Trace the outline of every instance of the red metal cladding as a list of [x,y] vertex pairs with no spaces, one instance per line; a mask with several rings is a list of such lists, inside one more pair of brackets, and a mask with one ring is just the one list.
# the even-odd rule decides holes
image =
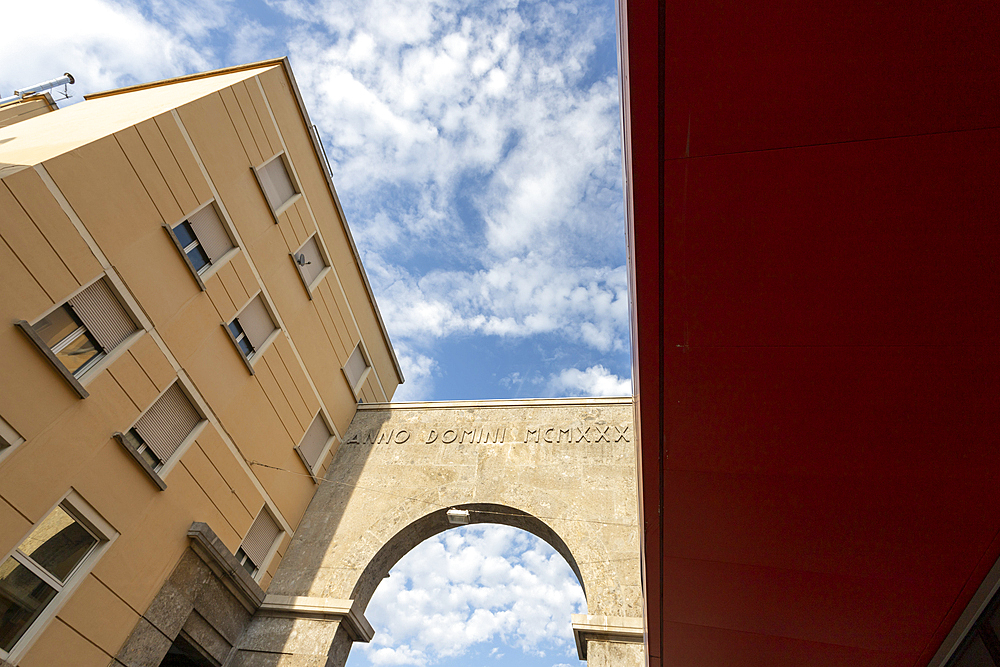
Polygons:
[[926,665],[1000,553],[1000,446],[1000,176],[1000,17],[994,3],[830,3],[644,2],[620,0],[627,212],[633,309],[633,361],[639,441],[648,652],[650,665]]

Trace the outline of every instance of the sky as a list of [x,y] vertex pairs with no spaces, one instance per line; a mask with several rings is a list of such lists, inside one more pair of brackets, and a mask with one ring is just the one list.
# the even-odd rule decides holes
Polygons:
[[[434,400],[631,394],[614,0],[141,0],[42,0],[6,3],[0,53],[0,96],[69,71],[76,77],[71,103],[90,92],[287,54],[310,115],[320,130],[345,212],[406,379],[393,400]],[[569,614],[579,609],[582,593],[559,556],[528,535],[498,527],[451,532],[427,542],[400,563],[376,594],[368,613],[380,631],[372,646],[352,652],[351,665],[578,665],[569,635]],[[450,644],[415,618],[439,613],[462,630]],[[552,604],[533,594],[523,605],[512,592],[554,590]],[[423,554],[431,554],[446,567],[430,573]]]

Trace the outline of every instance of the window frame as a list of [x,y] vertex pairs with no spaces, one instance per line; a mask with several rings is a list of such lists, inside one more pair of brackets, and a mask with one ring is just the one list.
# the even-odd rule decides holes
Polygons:
[[[306,290],[309,299],[313,300],[313,292],[332,269],[332,262],[324,242],[318,230],[316,230],[301,244],[297,250],[290,254],[291,259]],[[307,284],[303,268],[296,259],[297,255],[301,253],[303,248],[314,238],[322,260],[324,261],[324,266],[312,282]]]
[[[260,189],[262,195],[273,217],[275,224],[280,224],[280,215],[302,198],[302,188],[296,174],[293,169],[285,151],[282,151],[263,161],[260,165],[250,167],[252,171]],[[268,197],[261,178],[260,173],[265,167],[276,159],[281,159],[284,169],[295,192],[291,197],[276,208],[273,207]]]
[[[98,541],[67,575],[64,582],[58,582],[57,593],[42,609],[9,651],[0,648],[0,659],[16,664],[26,653],[89,574],[118,537],[120,533],[72,488],[63,497],[45,512],[40,519],[32,524],[10,551],[6,553],[0,563],[6,562],[8,558],[13,558],[50,586],[55,577],[33,562],[31,558],[19,552],[20,547],[38,526],[54,511],[60,507]],[[42,570],[44,576],[35,571]]]
[[[137,307],[132,300],[125,297],[125,287],[109,269],[80,287],[58,303],[54,304],[39,315],[31,322],[20,320],[13,322],[38,349],[78,395],[82,400],[90,395],[85,387],[98,375],[133,345],[150,327],[148,321],[137,315]],[[65,347],[76,331],[63,339],[54,347],[49,347],[34,328],[39,322],[58,310],[64,308],[71,313],[75,321],[81,322],[68,302],[97,283],[103,279],[112,294],[135,328],[131,334],[110,350],[105,350],[98,344],[99,355],[82,366],[78,375],[69,370],[56,355],[55,347]],[[93,338],[86,326],[80,323],[87,335]],[[74,341],[80,336],[75,335]]]
[[[342,441],[339,433],[326,413],[324,408],[321,407],[295,446],[294,449],[308,471],[315,484],[322,483],[317,474],[322,463],[329,454],[335,442]],[[321,449],[315,464],[311,465],[301,448],[302,442],[315,420],[316,419],[321,419],[330,435],[326,442]]]
[[[347,382],[356,400],[360,403],[362,399],[361,391],[365,382],[366,382],[373,369],[370,357],[362,338],[352,350],[347,359],[342,366],[342,371]],[[354,351],[360,349],[361,353],[366,364],[366,368],[362,373],[356,385],[352,385],[350,377],[347,373],[346,368],[347,363],[353,355]]]
[[0,463],[13,451],[20,445],[26,441],[15,428],[0,415]]
[[[205,281],[229,261],[240,251],[240,247],[236,240],[236,236],[227,217],[223,213],[222,207],[218,205],[215,199],[211,199],[200,205],[172,224],[163,223],[163,227],[196,281],[201,291],[206,291]],[[200,269],[196,269],[187,252],[194,244],[183,246],[175,231],[176,228],[186,223],[190,226],[190,219],[208,206],[214,206],[216,215],[220,221],[226,234],[234,247],[214,261],[209,257],[208,263]],[[197,235],[192,226],[192,236],[207,255],[201,240]]]
[[[255,374],[253,366],[256,362],[271,345],[283,329],[262,289],[255,294],[240,308],[229,322],[223,322],[222,326],[242,359],[251,375]],[[259,297],[274,328],[268,336],[259,347],[254,347],[252,342],[246,334],[243,325],[239,320],[240,316],[253,301]],[[251,351],[246,355],[240,345],[240,340],[244,338]],[[237,336],[229,326],[235,323],[239,326],[242,336]]]
[[[136,418],[124,432],[116,432],[112,435],[158,487],[161,491],[166,490],[167,486],[165,479],[180,459],[204,430],[209,422],[205,412],[194,398],[193,393],[179,376],[162,391],[151,402]],[[183,439],[168,459],[160,461],[158,465],[151,464],[143,455],[143,447],[147,449],[154,459],[158,457],[135,429],[136,423],[176,384],[201,419]],[[142,447],[136,447],[129,439],[132,433],[142,443]]]

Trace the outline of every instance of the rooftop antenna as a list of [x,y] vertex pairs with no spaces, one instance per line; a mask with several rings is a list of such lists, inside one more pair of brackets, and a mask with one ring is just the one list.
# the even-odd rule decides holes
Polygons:
[[60,99],[67,99],[71,96],[68,91],[68,84],[75,84],[75,78],[68,71],[61,77],[42,82],[26,88],[14,91],[13,95],[8,97],[0,98],[0,105],[15,101],[18,101],[30,96],[55,88],[59,86],[63,86],[63,91],[58,91],[63,97]]

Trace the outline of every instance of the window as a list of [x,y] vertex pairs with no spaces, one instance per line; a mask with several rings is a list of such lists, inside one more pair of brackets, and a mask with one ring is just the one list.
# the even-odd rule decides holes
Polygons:
[[946,667],[992,667],[1000,665],[1000,593],[995,593],[993,598],[988,604],[948,663]]
[[346,363],[343,368],[345,374],[353,391],[357,395],[360,391],[361,385],[365,380],[370,369],[370,365],[362,348],[362,344],[359,342]]
[[24,442],[24,440],[20,435],[7,421],[0,417],[0,459],[14,447]]
[[55,613],[55,607],[83,577],[96,560],[97,553],[117,534],[90,510],[92,516],[86,517],[85,503],[72,491],[70,496],[48,514],[0,565],[0,657],[12,660],[12,653],[23,648],[23,640],[33,627],[38,628]]
[[228,332],[246,360],[251,359],[260,352],[265,344],[277,329],[265,305],[261,294],[257,294],[227,326]]
[[170,230],[178,247],[185,256],[191,268],[197,275],[201,275],[211,266],[218,263],[225,255],[235,247],[213,203],[209,203]]
[[33,342],[45,353],[47,357],[67,378],[83,398],[87,395],[75,378],[81,378],[104,357],[139,329],[121,304],[106,279],[101,278],[30,326],[24,320],[17,323]]
[[318,235],[314,234],[303,245],[300,249],[292,255],[302,280],[311,296],[311,291],[320,278],[324,270],[329,265],[325,259],[319,243]]
[[323,417],[322,412],[318,412],[296,449],[311,473],[314,471],[333,436]]
[[260,511],[247,533],[235,555],[237,559],[252,577],[256,577],[264,565],[282,531],[270,514],[265,506]]
[[288,205],[298,192],[291,178],[283,156],[279,154],[255,171],[261,187],[272,210],[276,215]]
[[[118,434],[123,445],[129,448],[131,452],[148,465],[148,472],[159,473],[165,464],[189,437],[203,420],[202,416],[192,404],[179,383],[175,382],[150,406],[127,432]],[[162,488],[166,487],[158,481],[155,475],[154,479]]]

